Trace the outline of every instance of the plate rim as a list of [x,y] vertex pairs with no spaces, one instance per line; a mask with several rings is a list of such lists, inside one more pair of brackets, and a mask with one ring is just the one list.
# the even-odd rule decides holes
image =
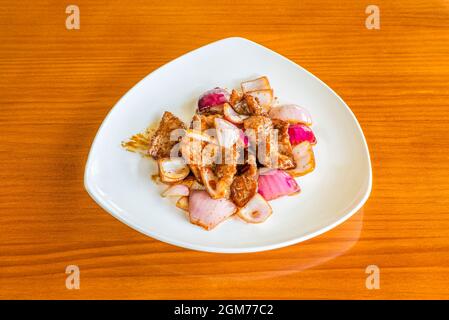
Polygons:
[[[272,250],[300,243],[320,235],[336,227],[344,222],[361,209],[368,199],[372,190],[372,167],[369,149],[364,133],[355,115],[343,99],[329,86],[319,78],[298,64],[282,55],[270,49],[251,40],[241,37],[228,37],[207,44],[187,52],[163,64],[145,76],[129,89],[114,105],[109,111],[98,128],[89,150],[84,172],[84,187],[91,198],[104,210],[112,216],[129,227],[143,234],[152,238],[175,246],[197,251],[216,253],[251,253]],[[144,229],[130,221],[114,211],[97,193],[89,179],[89,169],[91,166],[94,148],[97,142],[99,133],[107,122],[117,105],[141,84],[144,80],[158,72],[171,63],[200,50],[227,41],[241,41],[269,52],[289,63],[294,67],[301,69],[318,81],[334,94],[343,105],[352,117],[361,136],[368,163],[369,170],[368,179],[368,186],[362,198],[354,208],[340,218],[324,227],[308,234],[288,240],[272,244],[249,247],[237,247],[223,248],[205,245],[199,245],[179,240],[174,240],[168,237]]]

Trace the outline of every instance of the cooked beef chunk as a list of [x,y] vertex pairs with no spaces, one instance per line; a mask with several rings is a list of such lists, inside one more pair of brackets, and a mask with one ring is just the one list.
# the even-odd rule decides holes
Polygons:
[[251,95],[245,95],[244,98],[249,110],[250,114],[253,115],[259,116],[264,114],[264,110],[259,104],[255,98]]
[[263,166],[272,167],[276,164],[272,163],[276,154],[277,143],[274,140],[274,135],[272,123],[271,119],[267,117],[263,116],[252,116],[247,119],[244,122],[245,133],[248,138],[249,144],[249,153],[256,155],[257,153],[257,159]]
[[150,156],[157,160],[158,159],[168,157],[170,156],[170,152],[173,147],[178,141],[170,141],[170,134],[173,130],[180,129],[186,129],[185,124],[178,118],[171,113],[166,110],[163,115],[158,128],[154,134],[151,139],[149,148],[148,152]]
[[261,116],[251,116],[245,120],[244,121],[244,126],[245,130],[252,129],[256,134],[260,133],[267,136],[272,129],[273,128],[271,119],[267,117]]
[[234,107],[238,103],[241,101],[243,96],[237,91],[234,89],[233,88],[229,101],[230,105]]
[[219,114],[204,114],[200,115],[196,113],[193,117],[190,127],[191,129],[203,131],[213,128],[215,128],[215,118],[222,118],[223,116]]
[[[263,115],[265,114],[264,110],[253,96],[245,94],[238,101],[236,97],[233,102],[235,103],[231,104],[236,112],[240,114],[247,115]],[[231,98],[232,100],[232,95]]]
[[233,182],[231,186],[231,199],[237,206],[242,207],[253,197],[257,190],[257,179],[258,181],[257,167],[254,160],[250,158],[248,164],[246,165],[248,169],[240,175],[235,177]]
[[278,130],[278,168],[285,170],[294,168],[295,164],[291,145],[289,136],[288,131],[289,124],[284,121],[276,119],[271,120],[273,124],[273,128]]
[[223,192],[225,198],[229,198],[230,195],[231,185],[233,183],[234,177],[237,171],[236,166],[235,164],[218,164],[215,169],[215,172],[217,177],[219,181],[216,188],[220,188]]

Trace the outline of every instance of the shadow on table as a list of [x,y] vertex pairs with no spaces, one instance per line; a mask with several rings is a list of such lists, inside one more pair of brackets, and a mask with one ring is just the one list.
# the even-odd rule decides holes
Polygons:
[[184,275],[194,277],[203,277],[212,279],[223,278],[234,280],[245,280],[269,278],[280,276],[303,271],[317,266],[336,258],[342,255],[353,247],[358,240],[360,236],[363,224],[363,208],[345,222],[333,229],[317,237],[301,243],[284,248],[264,252],[245,254],[218,254],[191,252],[187,257],[191,262],[184,264],[179,264],[165,271],[178,275]]

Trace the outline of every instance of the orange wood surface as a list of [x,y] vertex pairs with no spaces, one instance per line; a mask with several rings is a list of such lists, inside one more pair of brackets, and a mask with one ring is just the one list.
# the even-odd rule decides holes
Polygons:
[[[449,2],[441,0],[415,1],[309,1],[287,0],[264,2],[251,1],[96,1],[74,0],[81,10],[81,30],[67,30],[65,24],[67,3],[63,1],[2,1],[0,8],[0,298],[58,298],[62,299],[101,298],[337,298],[449,298]],[[350,106],[359,120],[369,144],[373,166],[373,192],[363,210],[334,230],[301,244],[268,252],[234,255],[224,255],[190,251],[151,239],[122,224],[100,208],[86,193],[83,186],[83,171],[90,145],[103,118],[120,97],[139,80],[159,66],[197,47],[230,36],[242,36],[269,47],[306,68],[331,86]],[[68,290],[65,286],[65,267],[72,264],[81,267],[81,290]],[[381,15],[381,30],[365,29],[365,7],[370,4],[379,5]],[[367,290],[365,267],[373,264],[380,268],[380,290]]]

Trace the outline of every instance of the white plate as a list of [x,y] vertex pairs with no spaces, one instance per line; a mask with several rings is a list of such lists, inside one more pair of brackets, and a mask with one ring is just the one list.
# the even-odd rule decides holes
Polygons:
[[[309,239],[329,230],[346,220],[364,204],[371,192],[372,176],[369,153],[363,133],[354,115],[342,99],[325,84],[309,72],[282,56],[260,45],[242,38],[228,38],[200,48],[184,55],[154,71],[133,87],[111,110],[99,129],[91,148],[85,171],[85,188],[96,202],[115,217],[135,229],[153,238],[175,245],[196,250],[227,253],[254,252],[283,247]],[[172,112],[188,122],[194,113],[197,97],[206,90],[219,86],[231,88],[238,87],[241,81],[254,78],[261,75],[267,75],[276,95],[284,102],[294,102],[306,107],[311,112],[314,122],[313,129],[319,142],[314,148],[317,166],[313,172],[298,180],[302,190],[299,196],[286,197],[272,201],[273,215],[263,224],[247,224],[237,218],[232,218],[224,222],[212,231],[207,231],[197,226],[190,224],[184,213],[168,200],[160,197],[160,190],[149,177],[154,167],[152,161],[123,150],[119,143],[132,135],[143,130],[151,123],[158,121],[165,110]]]

